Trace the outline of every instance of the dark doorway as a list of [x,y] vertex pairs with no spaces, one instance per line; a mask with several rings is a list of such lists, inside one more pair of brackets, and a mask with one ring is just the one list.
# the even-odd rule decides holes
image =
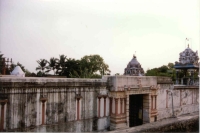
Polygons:
[[143,121],[143,110],[142,112],[143,108],[143,95],[139,94],[140,95],[129,95],[129,126],[131,127],[135,126],[142,125]]

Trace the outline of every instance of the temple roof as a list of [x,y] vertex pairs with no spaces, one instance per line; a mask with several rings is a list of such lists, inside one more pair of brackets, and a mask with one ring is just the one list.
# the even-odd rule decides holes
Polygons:
[[135,55],[133,55],[133,57],[131,61],[129,63],[127,67],[132,68],[132,67],[136,67],[141,64],[137,61],[137,59]]
[[179,62],[175,62],[175,64],[174,68],[179,69],[191,69],[189,68],[193,69],[191,68],[197,69],[199,68],[199,64],[198,62],[199,58],[198,55],[198,51],[194,52],[193,50],[189,48],[189,44],[188,46],[184,51],[179,54]]
[[131,75],[135,76],[144,75],[144,71],[140,64],[137,60],[136,56],[134,54],[132,59],[128,64],[126,68],[125,67],[124,75]]

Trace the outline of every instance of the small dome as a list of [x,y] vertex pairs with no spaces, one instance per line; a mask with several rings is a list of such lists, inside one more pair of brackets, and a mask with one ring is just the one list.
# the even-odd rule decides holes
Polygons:
[[134,54],[132,59],[128,64],[124,71],[124,75],[139,76],[144,75],[144,71],[140,64],[137,60],[136,56]]
[[140,65],[140,64],[137,60],[135,54],[132,59],[129,63],[129,65],[128,63],[129,68],[135,67],[139,67]]
[[22,70],[20,66],[16,66],[12,72],[11,71],[11,75],[15,75],[21,77],[25,77],[25,74]]
[[184,51],[179,54],[180,55],[179,58],[179,63],[182,64],[189,64],[193,63],[191,64],[196,63],[194,64],[198,63],[199,57],[198,56],[198,52],[197,51],[195,52],[191,49],[189,48],[189,44],[188,46]]

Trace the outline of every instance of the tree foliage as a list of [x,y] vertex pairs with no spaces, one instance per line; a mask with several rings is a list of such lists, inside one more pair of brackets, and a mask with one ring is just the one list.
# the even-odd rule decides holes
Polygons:
[[[48,63],[46,59],[39,59],[41,60],[37,60],[38,66],[37,68],[36,66],[36,70],[40,70],[41,71],[44,76],[46,72],[47,72],[49,71],[45,69],[49,68],[47,67],[47,63]],[[45,72],[45,70],[46,70],[46,71]]]
[[59,55],[58,63],[56,67],[57,71],[56,69],[56,73],[62,76],[63,76],[66,68],[67,55],[66,57],[63,53],[62,55]]
[[[160,67],[151,69],[148,69],[146,73],[146,76],[164,76],[171,77],[173,82],[174,81],[176,80],[176,71],[174,67],[174,64],[172,63],[168,63],[168,65],[164,65]],[[191,75],[186,69],[184,70],[179,70],[178,75],[177,79],[178,78],[179,79],[184,77],[187,78],[185,77],[190,77]],[[198,71],[195,71],[194,74],[194,78],[198,78]]]
[[51,60],[47,61],[48,65],[47,68],[46,66],[47,70],[46,72],[48,72],[52,70],[53,70],[55,76],[56,72],[55,69],[57,68],[58,64],[58,59],[53,57],[49,59]]
[[[98,55],[91,55],[87,56],[87,55],[78,60],[72,58],[68,58],[63,54],[59,56],[59,59],[53,57],[49,59],[51,60],[49,61],[48,62],[48,66],[46,65],[44,65],[46,63],[42,63],[40,62],[45,62],[41,59],[40,61],[37,61],[39,65],[40,66],[35,69],[40,70],[39,73],[40,77],[42,74],[41,74],[44,70],[45,69],[48,69],[44,72],[49,72],[52,70],[55,72],[53,73],[61,76],[65,76],[69,78],[101,78],[102,75],[106,75],[110,73],[109,66],[104,62],[103,58]],[[43,65],[43,67],[40,65],[43,64]]]
[[174,82],[175,80],[175,71],[174,67],[173,69],[174,65],[173,63],[168,63],[168,65],[164,65],[160,67],[151,69],[148,69],[145,75],[148,76],[164,76],[171,77]]

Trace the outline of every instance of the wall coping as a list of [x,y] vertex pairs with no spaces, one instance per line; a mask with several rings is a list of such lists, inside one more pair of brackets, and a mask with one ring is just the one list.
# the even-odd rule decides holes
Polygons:
[[74,78],[56,78],[40,77],[0,77],[0,82],[107,82],[106,80],[100,79],[90,79]]

